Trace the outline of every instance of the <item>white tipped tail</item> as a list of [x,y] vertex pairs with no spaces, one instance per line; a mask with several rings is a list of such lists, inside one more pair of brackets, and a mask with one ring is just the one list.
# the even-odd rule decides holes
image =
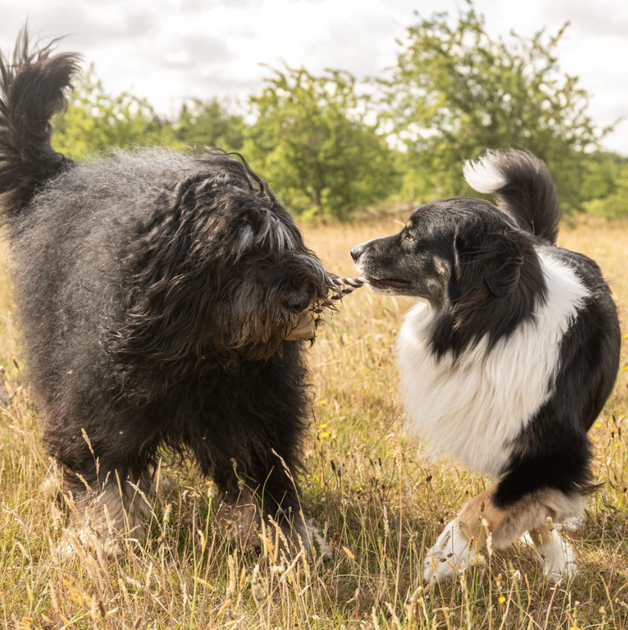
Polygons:
[[507,178],[498,166],[500,159],[500,155],[489,150],[484,156],[475,161],[468,160],[465,163],[463,171],[464,178],[471,187],[478,192],[485,194],[495,193],[504,187],[508,182]]
[[495,194],[498,208],[515,219],[519,227],[542,239],[554,244],[557,238],[560,216],[559,202],[551,175],[545,163],[530,152],[510,149],[505,151],[490,150],[478,160],[466,162],[463,171],[466,180],[473,189],[484,194]]

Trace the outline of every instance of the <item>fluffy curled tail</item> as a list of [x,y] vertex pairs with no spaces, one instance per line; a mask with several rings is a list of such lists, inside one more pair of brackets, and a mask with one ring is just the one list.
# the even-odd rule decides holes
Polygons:
[[67,166],[71,161],[53,150],[50,142],[51,130],[49,119],[64,107],[64,92],[78,68],[78,56],[68,53],[51,55],[55,42],[37,51],[30,51],[28,35],[25,29],[18,38],[12,59],[0,54],[0,207],[6,218],[10,219],[18,215],[20,211],[32,198],[40,186]]
[[551,175],[544,162],[528,151],[510,150],[504,151],[487,151],[485,155],[476,161],[465,163],[464,176],[468,184],[476,191],[486,194],[495,194],[498,201],[498,207],[513,218],[520,227],[543,239],[555,244],[559,228],[560,212],[559,202]]

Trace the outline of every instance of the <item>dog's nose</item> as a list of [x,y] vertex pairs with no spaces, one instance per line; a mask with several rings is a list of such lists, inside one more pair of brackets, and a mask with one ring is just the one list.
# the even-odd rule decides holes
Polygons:
[[363,244],[356,246],[352,249],[350,253],[355,263],[356,262],[357,262],[362,254],[365,248],[366,244]]

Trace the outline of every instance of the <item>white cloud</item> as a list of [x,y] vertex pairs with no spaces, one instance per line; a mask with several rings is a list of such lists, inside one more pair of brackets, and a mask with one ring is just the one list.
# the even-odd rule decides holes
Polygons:
[[251,0],[202,2],[198,0],[136,0],[132,3],[115,0],[105,3],[70,0],[21,0],[19,7],[9,0],[0,0],[0,11],[12,16],[0,30],[0,42],[6,47],[28,16],[31,29],[47,36],[69,35],[62,44],[63,49],[78,49],[95,67],[107,89],[114,91],[129,89],[147,98],[161,111],[171,113],[185,97],[244,97],[253,89],[259,88],[270,71],[259,64],[280,65],[283,61],[294,66],[304,65],[316,73],[327,67],[346,69],[360,76],[375,74],[395,60],[395,38],[402,35],[409,17],[381,0]]

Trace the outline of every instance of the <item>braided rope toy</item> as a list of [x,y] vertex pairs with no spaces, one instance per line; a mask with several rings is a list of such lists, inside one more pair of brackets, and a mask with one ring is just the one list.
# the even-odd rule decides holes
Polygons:
[[332,296],[331,299],[335,301],[340,300],[347,295],[360,288],[368,282],[365,277],[352,278],[343,278],[333,276],[335,277],[329,277],[330,281],[337,286],[342,287],[337,295]]
[[[302,314],[295,328],[291,330],[285,340],[312,340],[316,335],[316,327],[318,316],[323,309],[311,309]],[[342,300],[345,296],[362,287],[367,281],[365,277],[353,278],[344,278],[333,276],[329,276],[330,282],[339,288],[335,295],[331,296],[329,300],[338,301]]]

